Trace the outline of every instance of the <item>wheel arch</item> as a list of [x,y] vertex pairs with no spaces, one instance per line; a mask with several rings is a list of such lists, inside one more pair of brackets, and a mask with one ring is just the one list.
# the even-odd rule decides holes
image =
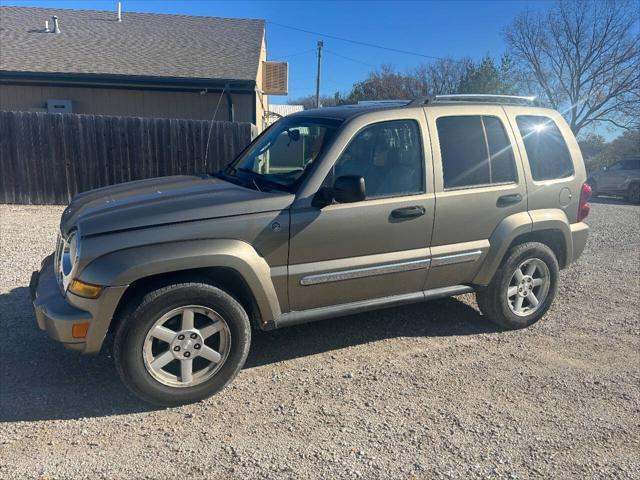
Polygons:
[[114,332],[128,307],[147,293],[169,285],[178,283],[199,282],[214,286],[229,294],[239,302],[247,313],[253,327],[262,329],[262,316],[254,295],[247,283],[238,271],[227,267],[203,267],[162,273],[140,278],[131,283],[124,292],[118,303],[108,328],[108,333]]
[[531,241],[540,242],[550,247],[556,256],[560,268],[565,268],[570,262],[573,256],[572,240],[570,226],[566,214],[561,209],[544,209],[518,213],[505,218],[494,231],[489,239],[491,248],[482,266],[472,282],[477,285],[488,285],[508,252],[516,245]]
[[110,312],[100,312],[101,328],[106,334],[112,319],[121,311],[132,298],[145,292],[170,283],[199,280],[215,285],[235,297],[245,308],[252,319],[257,320],[260,327],[281,315],[281,309],[272,279],[270,267],[251,245],[237,240],[199,240],[157,244],[116,251],[93,260],[79,275],[79,279],[86,282],[99,285],[127,287]]

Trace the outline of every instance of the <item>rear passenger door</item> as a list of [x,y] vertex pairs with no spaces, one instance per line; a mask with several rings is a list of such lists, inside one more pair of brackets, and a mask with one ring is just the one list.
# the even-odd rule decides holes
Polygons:
[[425,108],[429,128],[431,133],[435,186],[436,208],[432,242],[432,262],[426,285],[427,289],[472,282],[489,248],[489,238],[501,221],[511,215],[526,211],[526,189],[522,166],[514,149],[515,141],[502,106],[473,106],[465,105],[444,107],[432,106]]

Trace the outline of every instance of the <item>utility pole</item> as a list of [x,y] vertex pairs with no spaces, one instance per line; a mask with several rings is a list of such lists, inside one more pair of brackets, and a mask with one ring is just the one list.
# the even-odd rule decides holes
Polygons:
[[323,39],[317,42],[318,51],[317,56],[318,61],[317,66],[317,71],[316,94],[316,108],[320,108],[320,87],[321,69],[321,65],[322,49],[324,45]]

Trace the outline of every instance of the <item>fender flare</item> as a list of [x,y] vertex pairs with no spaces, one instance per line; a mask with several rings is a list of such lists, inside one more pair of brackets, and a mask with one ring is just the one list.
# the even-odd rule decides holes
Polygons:
[[131,248],[110,253],[93,260],[79,275],[80,280],[98,285],[113,286],[127,286],[136,281],[154,275],[192,269],[211,267],[229,268],[237,272],[243,278],[253,295],[264,323],[282,315],[275,289],[271,279],[271,268],[252,246],[243,241],[230,239],[216,239],[214,240],[194,240],[170,242]]
[[513,240],[520,235],[531,232],[532,228],[532,222],[531,218],[527,212],[521,212],[509,216],[503,219],[494,230],[489,238],[490,247],[486,257],[480,269],[474,278],[472,283],[479,285],[488,285],[499,267],[501,262]]
[[521,212],[507,217],[500,222],[489,238],[490,248],[485,261],[473,280],[473,284],[485,286],[489,284],[500,265],[510,246],[517,237],[524,234],[549,230],[559,230],[563,235],[566,251],[566,259],[573,259],[573,248],[571,228],[565,213],[559,209],[541,209],[527,212]]
[[[565,249],[565,263],[568,264],[573,260],[573,238],[571,230],[571,225],[564,211],[560,209],[541,209],[539,210],[533,210],[529,212],[532,219],[532,231],[535,232],[547,230],[555,230],[560,231],[563,237]],[[567,265],[561,265],[562,268]]]

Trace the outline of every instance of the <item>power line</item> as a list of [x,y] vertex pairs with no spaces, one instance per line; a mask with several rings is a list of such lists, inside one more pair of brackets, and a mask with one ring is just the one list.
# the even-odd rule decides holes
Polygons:
[[325,49],[325,52],[338,57],[357,63],[373,68],[377,68],[377,66],[349,57],[337,53],[330,50]]
[[305,33],[337,40],[359,45],[374,48],[410,55],[439,60],[443,58],[409,51],[369,43],[328,34],[312,31],[278,23],[278,22],[269,21],[266,23],[273,25],[298,31]]
[[315,48],[311,49],[310,49],[303,51],[289,54],[276,57],[271,59],[272,60],[278,60],[283,59],[310,53],[314,52],[315,54],[316,50]]

